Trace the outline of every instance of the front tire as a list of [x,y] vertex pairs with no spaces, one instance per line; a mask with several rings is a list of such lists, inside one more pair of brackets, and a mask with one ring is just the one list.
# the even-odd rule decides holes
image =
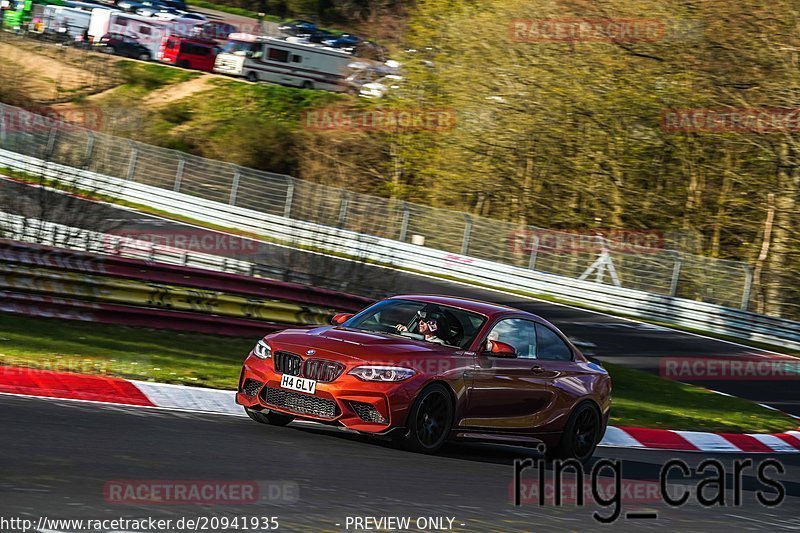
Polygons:
[[450,432],[454,416],[454,406],[448,391],[442,384],[432,384],[424,389],[418,396],[413,405],[408,418],[408,432],[401,441],[402,446],[409,451],[431,454],[436,452],[444,445]]
[[546,454],[549,459],[575,459],[584,464],[591,458],[599,441],[602,428],[600,413],[594,405],[587,401],[578,405],[571,415],[562,433],[559,444],[551,450],[547,450]]
[[259,423],[277,426],[285,426],[294,420],[294,417],[271,411],[263,412],[252,410],[246,407],[245,406],[245,411],[251,419]]

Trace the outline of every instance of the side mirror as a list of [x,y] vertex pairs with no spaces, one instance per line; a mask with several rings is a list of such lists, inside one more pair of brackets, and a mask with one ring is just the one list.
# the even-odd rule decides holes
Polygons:
[[507,343],[501,341],[495,340],[491,340],[491,349],[484,352],[487,355],[498,357],[502,357],[513,358],[517,357],[517,352],[515,348],[511,345]]
[[331,324],[335,326],[340,325],[355,315],[351,313],[339,313],[335,315],[331,320]]

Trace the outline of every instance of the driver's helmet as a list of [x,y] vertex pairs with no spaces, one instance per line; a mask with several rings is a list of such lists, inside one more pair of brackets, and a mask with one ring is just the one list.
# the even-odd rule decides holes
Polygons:
[[430,333],[435,336],[442,339],[446,339],[446,327],[447,323],[446,320],[442,314],[438,312],[427,312],[423,310],[419,312],[420,318],[419,322],[425,322],[428,326]]

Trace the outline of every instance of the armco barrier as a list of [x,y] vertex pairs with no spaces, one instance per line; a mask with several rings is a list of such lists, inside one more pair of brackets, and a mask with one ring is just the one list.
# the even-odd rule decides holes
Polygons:
[[326,324],[334,313],[343,310],[356,311],[370,302],[366,299],[282,282],[123,258],[106,256],[10,241],[0,240],[0,292],[3,296],[0,310],[31,315],[188,330],[231,335],[263,333],[295,325]]
[[800,323],[706,303],[671,297],[543,273],[509,265],[442,251],[261,212],[121,179],[81,170],[0,149],[0,166],[59,180],[72,186],[212,224],[230,227],[304,246],[414,270],[502,289],[555,296],[600,309],[755,341],[780,344],[793,349],[800,349]]

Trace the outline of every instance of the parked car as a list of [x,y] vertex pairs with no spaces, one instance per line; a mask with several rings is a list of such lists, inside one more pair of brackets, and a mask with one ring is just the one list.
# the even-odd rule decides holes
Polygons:
[[136,10],[140,8],[145,7],[142,3],[132,0],[117,0],[116,5],[118,8],[124,11],[133,13]]
[[235,33],[239,30],[233,25],[228,23],[217,21],[210,21],[203,24],[198,35],[204,38],[217,40],[218,41],[226,41],[231,33]]
[[315,23],[303,20],[294,20],[278,26],[278,30],[288,35],[298,37],[311,35],[317,28]]
[[107,34],[100,38],[98,45],[106,52],[141,60],[148,61],[152,59],[152,55],[149,49],[134,38],[119,34]]
[[199,21],[207,21],[208,19],[204,14],[191,12],[179,11],[181,19]]
[[376,80],[365,83],[360,86],[359,95],[366,98],[382,98],[390,91],[398,89],[403,78],[398,75],[387,75]]
[[187,6],[184,0],[160,0],[165,6],[181,11],[187,11]]
[[216,57],[219,51],[216,41],[212,40],[195,37],[183,37],[172,35],[165,42],[162,54],[161,61],[167,63],[186,68],[196,69],[211,72],[213,71]]
[[317,29],[308,35],[307,40],[313,43],[322,43],[324,40],[332,38],[335,34],[330,31],[322,29]]
[[547,456],[588,462],[606,430],[611,403],[611,377],[600,365],[589,361],[555,326],[534,314],[496,304],[442,296],[398,296],[378,302],[357,314],[334,315],[331,326],[290,329],[267,335],[255,345],[243,363],[236,400],[256,422],[283,426],[295,420],[309,420],[342,427],[367,435],[393,438],[414,452],[435,453],[449,440],[486,441],[535,446],[545,443]]
[[322,44],[332,47],[346,49],[355,47],[362,39],[352,34],[346,33],[322,40]]

